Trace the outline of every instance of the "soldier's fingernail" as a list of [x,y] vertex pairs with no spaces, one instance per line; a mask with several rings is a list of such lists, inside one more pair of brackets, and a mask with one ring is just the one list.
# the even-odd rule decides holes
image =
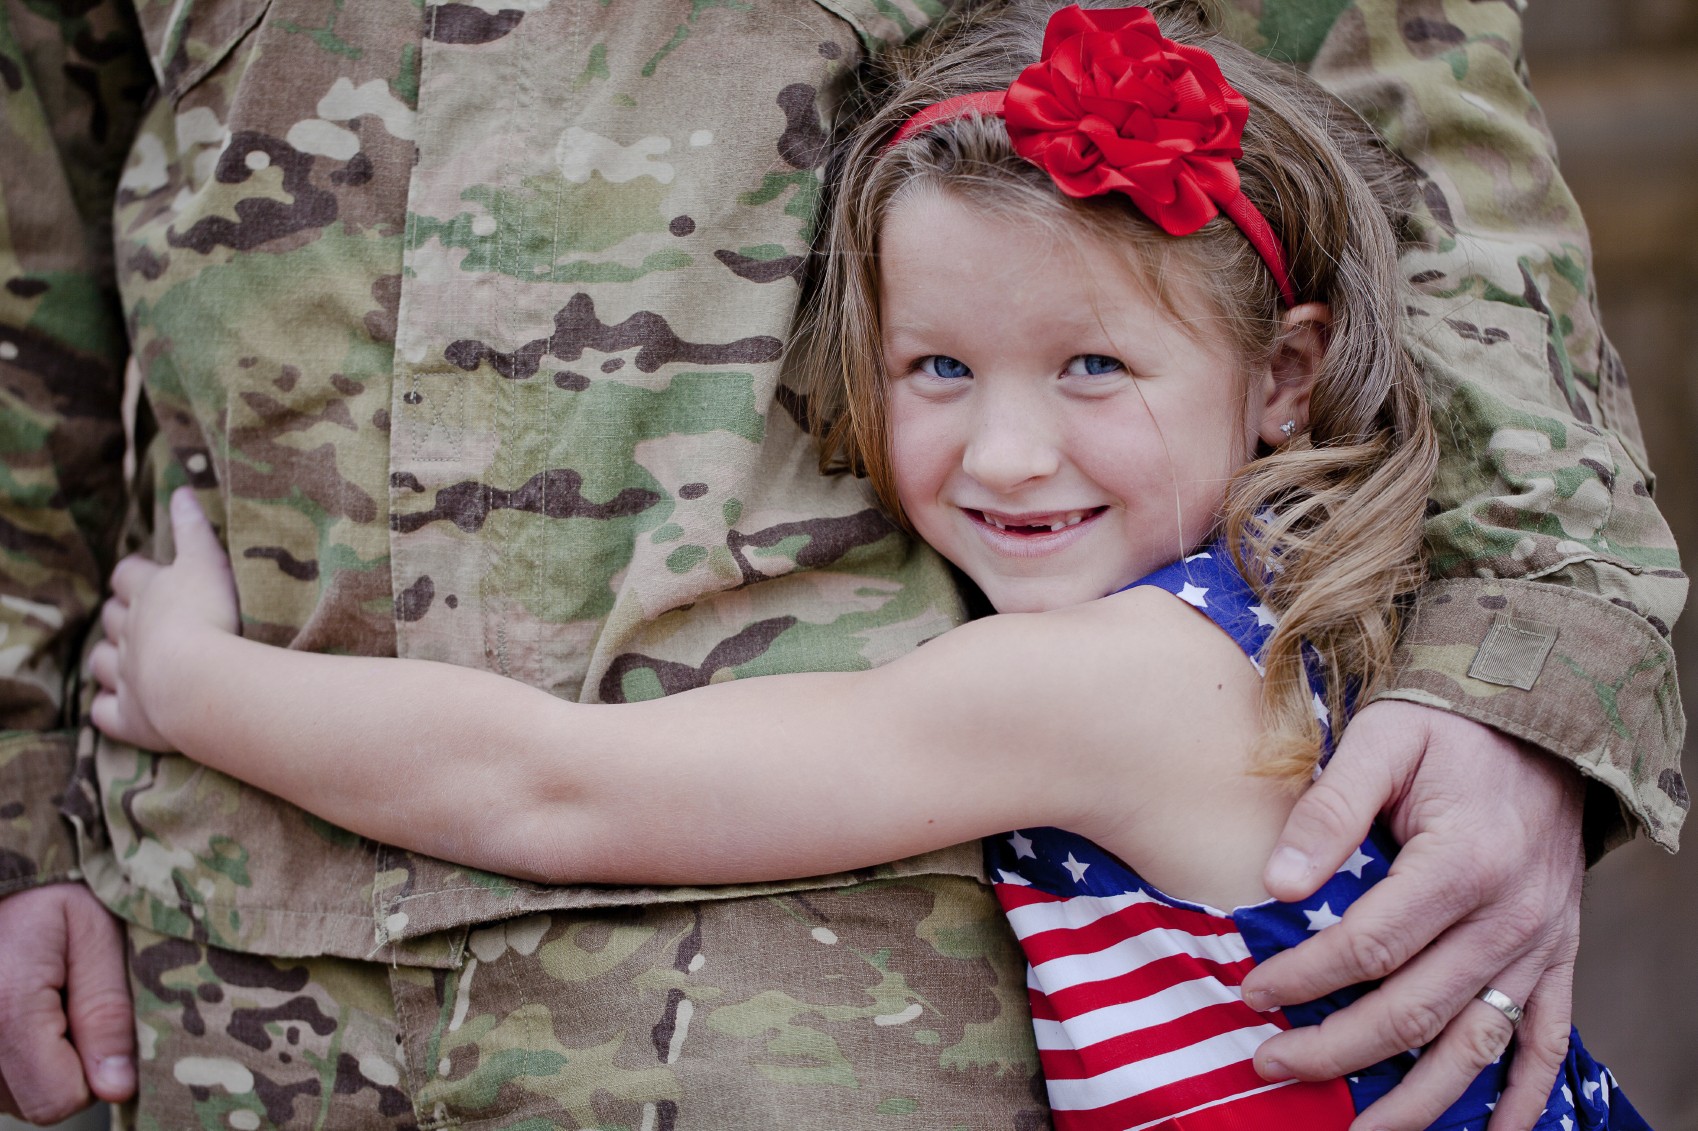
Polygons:
[[1275,1060],[1265,1060],[1258,1065],[1257,1070],[1260,1076],[1265,1080],[1271,1082],[1277,1082],[1293,1078],[1291,1072],[1281,1063]]
[[110,1095],[128,1092],[134,1086],[134,1067],[129,1057],[115,1056],[102,1059],[96,1067],[94,1082],[103,1094]]
[[1251,990],[1244,993],[1244,1000],[1251,1008],[1259,1012],[1267,1012],[1275,1010],[1279,1007],[1271,991],[1263,990]]
[[1314,867],[1307,855],[1290,846],[1281,846],[1274,852],[1267,867],[1266,878],[1270,887],[1300,886],[1310,877]]

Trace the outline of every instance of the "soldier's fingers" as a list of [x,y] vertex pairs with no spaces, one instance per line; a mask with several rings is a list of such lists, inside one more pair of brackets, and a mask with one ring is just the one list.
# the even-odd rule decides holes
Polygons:
[[68,937],[65,1006],[71,1038],[82,1061],[84,1073],[96,1095],[109,1102],[122,1102],[130,1098],[135,1085],[133,1010],[128,988],[122,936],[116,921],[106,909],[91,899],[67,904]]
[[[1252,1007],[1260,1009],[1310,1001],[1347,986],[1386,978],[1401,968],[1471,908],[1459,904],[1453,892],[1394,866],[1392,873],[1349,907],[1342,919],[1291,949],[1269,958],[1244,979],[1244,998]],[[1508,953],[1490,969],[1501,969],[1515,954]]]
[[1567,1056],[1571,1029],[1573,962],[1572,956],[1550,966],[1526,1000],[1524,1016],[1519,1024],[1506,1087],[1488,1123],[1488,1131],[1526,1131],[1534,1125],[1551,1099],[1554,1082]]
[[[1448,931],[1370,993],[1325,1019],[1320,1026],[1300,1027],[1270,1038],[1256,1053],[1257,1068],[1269,1080],[1286,1078],[1325,1079],[1353,1072],[1405,1050],[1421,1047],[1438,1037],[1480,989],[1526,958],[1526,971],[1516,985],[1533,983],[1543,960],[1528,956],[1529,946],[1506,951],[1507,941],[1496,937],[1495,924],[1471,920]],[[1336,924],[1302,945],[1311,947],[1342,927]],[[1389,878],[1371,891],[1369,896],[1393,883]],[[1368,958],[1369,967],[1391,959]],[[1376,975],[1350,978],[1352,982],[1372,980]],[[1358,962],[1354,957],[1340,957],[1339,962]],[[1317,980],[1316,985],[1333,980],[1331,976]]]
[[114,569],[111,579],[111,588],[114,595],[127,604],[133,602],[135,596],[140,590],[161,568],[158,564],[140,555],[129,555],[120,561]]
[[1286,902],[1305,899],[1319,888],[1362,842],[1375,818],[1398,788],[1425,745],[1424,732],[1398,724],[1396,704],[1372,704],[1351,721],[1323,775],[1297,800],[1264,871],[1264,884],[1271,895]]
[[66,1023],[59,992],[64,970],[54,959],[53,943],[63,944],[62,927],[41,945],[8,954],[9,973],[0,983],[0,1047],[0,1078],[5,1079],[13,1110],[27,1122],[51,1124],[62,1120],[90,1103],[83,1071],[75,1051],[64,1036]]
[[[1423,1046],[1423,1053],[1402,1081],[1360,1115],[1353,1127],[1389,1131],[1419,1131],[1432,1125],[1488,1067],[1496,1063],[1506,1052],[1514,1035],[1514,1027],[1502,1011],[1478,999],[1468,1002],[1437,1038]],[[1524,999],[1530,979],[1523,963],[1519,972],[1507,971],[1496,980],[1496,987],[1516,1001]]]

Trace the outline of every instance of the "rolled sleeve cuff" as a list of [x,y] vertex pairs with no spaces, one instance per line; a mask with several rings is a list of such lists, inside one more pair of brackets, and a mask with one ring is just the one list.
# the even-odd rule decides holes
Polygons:
[[69,731],[0,733],[0,897],[36,886],[80,878],[74,828],[59,810],[66,790],[72,780],[75,763],[75,732]]
[[1602,598],[1576,590],[1538,582],[1486,579],[1432,581],[1420,591],[1402,636],[1391,680],[1374,698],[1404,700],[1451,711],[1537,745],[1575,766],[1589,781],[1584,830],[1589,862],[1628,840],[1641,828],[1663,849],[1674,852],[1690,800],[1680,765],[1684,723],[1671,645],[1642,618]]

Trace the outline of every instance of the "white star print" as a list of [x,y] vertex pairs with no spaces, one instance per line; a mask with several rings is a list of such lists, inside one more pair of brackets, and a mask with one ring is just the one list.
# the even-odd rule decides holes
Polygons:
[[1574,1100],[1572,1091],[1565,1082],[1561,1087],[1562,1094],[1566,1102],[1570,1107],[1574,1107]]
[[1014,848],[1016,859],[1023,858],[1037,859],[1032,847],[1032,841],[1016,830],[1009,838],[1010,845]]
[[1182,600],[1200,609],[1209,607],[1205,596],[1209,589],[1197,586],[1187,581],[1177,595]]
[[1568,1116],[1565,1115],[1560,1118],[1560,1123],[1564,1131],[1573,1131],[1574,1123]]
[[1090,863],[1082,863],[1076,860],[1070,851],[1063,866],[1072,876],[1075,883],[1082,883],[1084,875],[1090,866]]
[[1277,619],[1266,607],[1259,604],[1253,604],[1249,606],[1249,611],[1255,615],[1257,627],[1277,627]]
[[1582,1087],[1582,1093],[1586,1100],[1592,1102],[1601,1085],[1601,1080],[1588,1080],[1583,1082]]
[[1338,874],[1348,871],[1359,880],[1362,876],[1363,867],[1373,862],[1374,858],[1365,854],[1359,848],[1354,851],[1352,855],[1334,874]]
[[1312,704],[1315,716],[1318,720],[1324,724],[1330,723],[1330,712],[1318,693],[1312,694]]
[[1020,886],[1031,886],[1031,881],[1018,874],[999,869],[998,874],[1002,882],[1013,885]]
[[1330,911],[1330,901],[1323,903],[1317,911],[1304,910],[1304,915],[1309,919],[1308,930],[1313,931],[1318,931],[1342,921],[1341,917]]
[[1183,561],[1188,563],[1193,561],[1202,560],[1208,560],[1212,559],[1212,554],[1207,551],[1200,551],[1200,552],[1184,557]]

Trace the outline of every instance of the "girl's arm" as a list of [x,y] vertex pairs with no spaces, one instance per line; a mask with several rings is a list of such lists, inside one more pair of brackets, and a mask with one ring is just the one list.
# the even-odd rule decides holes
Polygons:
[[511,875],[549,881],[707,883],[807,875],[865,866],[1013,827],[1059,823],[1088,835],[1137,817],[1140,794],[1161,796],[1163,765],[1176,751],[1197,745],[1192,712],[1243,698],[1235,679],[1194,681],[1189,673],[1230,662],[1232,676],[1251,672],[1232,644],[1165,595],[1139,591],[1052,614],[996,617],[947,633],[905,659],[866,672],[785,675],[721,684],[663,699],[618,707],[576,704],[489,673],[426,661],[325,656],[262,645],[237,637],[234,593],[222,547],[187,491],[172,499],[178,558],[169,568],[132,558],[120,566],[92,667],[104,690],[95,704],[95,723],[109,735],[144,746],[172,748],[279,795],[343,827],[383,841]]

